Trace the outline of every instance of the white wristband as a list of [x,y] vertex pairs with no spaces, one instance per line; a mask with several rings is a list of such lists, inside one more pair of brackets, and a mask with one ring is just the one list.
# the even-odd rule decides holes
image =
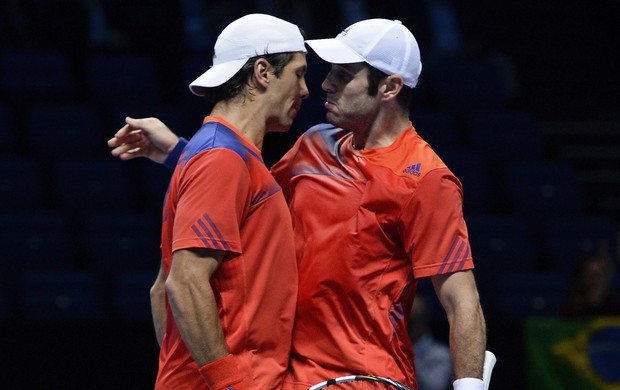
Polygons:
[[453,381],[453,390],[484,390],[484,384],[483,380],[476,378],[463,378]]

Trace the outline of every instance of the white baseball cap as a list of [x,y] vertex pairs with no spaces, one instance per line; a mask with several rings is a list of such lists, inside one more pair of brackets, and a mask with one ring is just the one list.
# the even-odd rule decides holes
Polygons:
[[202,88],[219,86],[232,78],[250,58],[270,54],[289,52],[307,52],[303,37],[298,26],[276,17],[264,14],[249,14],[234,21],[225,28],[218,37],[214,46],[213,65],[204,73],[190,84],[190,90],[195,94],[201,96],[205,94]]
[[309,40],[305,41],[322,59],[330,63],[341,64],[365,62],[371,66],[389,75],[394,74],[400,74],[404,79],[405,85],[414,88],[417,84],[422,68],[418,44],[412,33],[398,20],[379,19],[375,18],[354,23],[339,34],[336,38]]

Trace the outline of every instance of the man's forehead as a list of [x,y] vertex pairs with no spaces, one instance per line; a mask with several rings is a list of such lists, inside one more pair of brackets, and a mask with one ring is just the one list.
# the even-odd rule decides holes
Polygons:
[[302,67],[306,67],[307,66],[307,62],[305,53],[294,53],[293,57],[286,66]]
[[333,64],[332,62],[332,69],[340,69],[352,74],[356,74],[365,69],[366,69],[365,63],[361,62],[360,63],[338,64]]

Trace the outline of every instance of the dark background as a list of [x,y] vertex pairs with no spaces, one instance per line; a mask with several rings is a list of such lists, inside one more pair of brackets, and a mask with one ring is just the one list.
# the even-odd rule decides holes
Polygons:
[[[123,124],[124,115],[162,117],[176,132],[189,138],[208,112],[208,106],[188,91],[187,84],[209,67],[213,42],[222,27],[241,15],[258,10],[254,2],[206,1],[205,27],[189,40],[182,31],[199,10],[183,12],[182,2],[124,1],[10,1],[0,6],[0,106],[2,195],[0,321],[1,388],[6,389],[44,388],[73,389],[149,389],[154,383],[158,352],[150,320],[147,292],[159,265],[157,254],[160,205],[169,172],[147,161],[119,162],[110,157],[105,143]],[[620,219],[620,135],[618,58],[620,35],[617,25],[619,7],[617,1],[490,1],[450,2],[462,40],[458,52],[437,52],[429,1],[401,1],[365,1],[366,16],[399,19],[412,30],[420,45],[424,67],[412,108],[412,122],[462,180],[465,188],[465,209],[488,327],[488,347],[500,358],[493,375],[494,389],[525,389],[526,365],[522,326],[528,316],[559,315],[571,268],[580,257],[603,251],[617,264],[617,224]],[[273,1],[272,13],[299,24],[310,38],[332,37],[353,21],[332,1]],[[290,133],[270,136],[263,152],[267,164],[276,161],[307,126],[323,120],[321,83],[326,67],[310,53],[308,81],[311,95]],[[565,231],[558,245],[573,252],[554,252],[547,226],[568,215],[575,224],[574,231]],[[477,134],[473,116],[499,113],[495,131]],[[435,335],[445,340],[447,327],[437,302],[433,300]],[[96,15],[106,18],[105,39],[96,39]],[[563,167],[538,179],[539,163]],[[39,182],[24,185],[31,172]],[[421,285],[421,294],[431,295],[429,285]],[[529,174],[518,182],[514,171]]]

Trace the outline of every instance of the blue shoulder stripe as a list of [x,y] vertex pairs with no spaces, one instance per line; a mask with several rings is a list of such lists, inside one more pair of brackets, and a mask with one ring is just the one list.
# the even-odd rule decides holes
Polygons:
[[216,122],[205,122],[202,126],[189,142],[185,148],[181,158],[183,165],[194,156],[204,151],[219,148],[223,148],[231,150],[237,153],[246,163],[251,156],[262,161],[262,156],[244,145],[243,141],[237,133],[223,124]]

